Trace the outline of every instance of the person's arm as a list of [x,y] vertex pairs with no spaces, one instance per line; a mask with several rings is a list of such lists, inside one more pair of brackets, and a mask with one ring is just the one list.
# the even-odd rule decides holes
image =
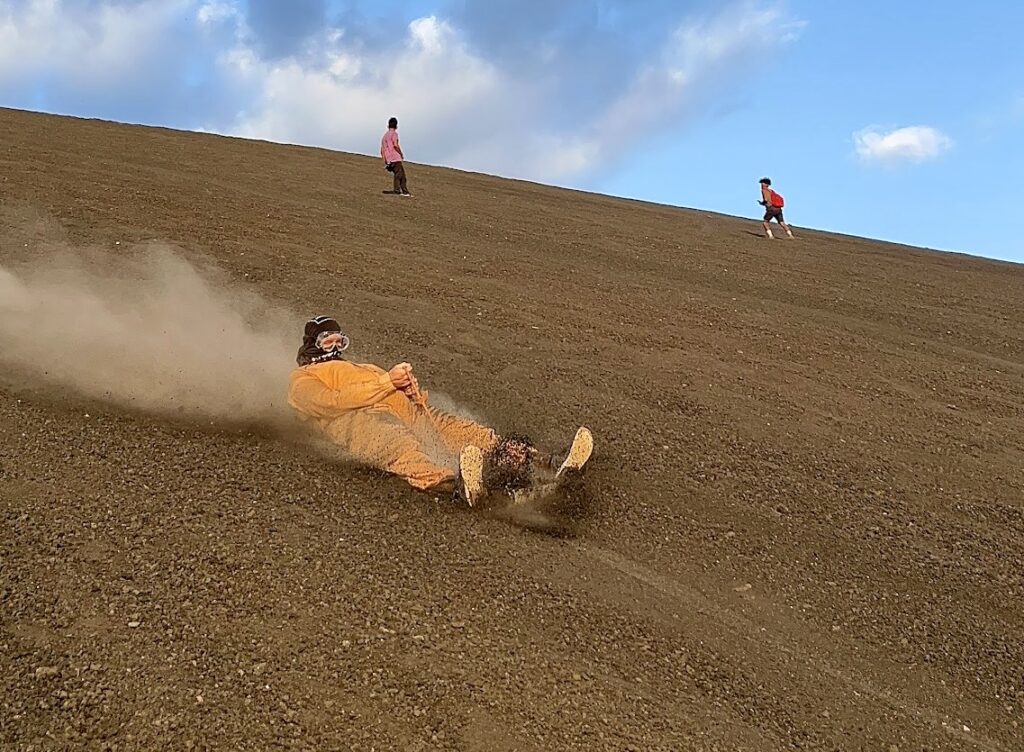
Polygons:
[[396,133],[394,144],[395,148],[397,152],[403,160],[405,159],[404,154],[400,146],[399,139]]
[[303,414],[318,418],[332,418],[343,412],[372,406],[396,392],[397,388],[388,372],[380,373],[348,363],[348,368],[332,370],[332,383],[326,383],[315,375],[303,369],[299,369],[292,375],[289,388],[288,401],[291,406]]
[[770,188],[766,185],[761,183],[761,191],[762,199],[760,203],[764,206],[769,206],[770,202],[770,195],[771,197]]
[[382,139],[380,151],[380,155],[386,166],[387,160],[385,156],[385,143],[383,139]]

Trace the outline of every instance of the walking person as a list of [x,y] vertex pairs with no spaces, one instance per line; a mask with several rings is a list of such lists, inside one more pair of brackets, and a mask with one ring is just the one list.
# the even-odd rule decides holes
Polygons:
[[771,180],[767,177],[760,179],[761,194],[762,198],[758,203],[765,207],[765,214],[763,220],[763,226],[768,239],[774,238],[770,225],[770,220],[775,219],[785,232],[788,238],[794,238],[793,233],[783,217],[783,208],[785,204],[783,197],[771,188]]
[[385,169],[393,174],[393,193],[408,197],[412,195],[408,189],[404,165],[404,154],[400,145],[398,131],[398,119],[392,116],[388,122],[388,129],[381,139],[381,146],[380,153],[385,165]]

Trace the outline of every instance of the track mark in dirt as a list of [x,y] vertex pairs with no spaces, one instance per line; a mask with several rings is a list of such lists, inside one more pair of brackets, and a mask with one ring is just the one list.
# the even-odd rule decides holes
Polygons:
[[[577,544],[576,548],[585,557],[647,585],[673,600],[689,605],[692,611],[706,616],[715,622],[715,626],[752,645],[770,643],[779,653],[792,656],[851,689],[855,694],[863,695],[904,715],[918,718],[936,732],[945,733],[986,752],[1012,752],[1009,748],[973,732],[963,731],[964,723],[953,723],[934,710],[898,698],[859,673],[838,667],[824,657],[820,651],[802,644],[797,630],[787,626],[788,618],[777,614],[770,624],[746,617],[736,610],[722,606],[701,590],[660,574],[637,562],[608,549]],[[773,634],[771,630],[784,633],[785,639]]]

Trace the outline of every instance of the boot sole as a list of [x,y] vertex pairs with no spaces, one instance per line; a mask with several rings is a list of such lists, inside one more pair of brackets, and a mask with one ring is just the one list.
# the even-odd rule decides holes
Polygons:
[[463,495],[468,505],[472,507],[482,496],[484,491],[483,474],[484,457],[481,449],[473,445],[467,445],[461,450],[459,464]]
[[594,447],[592,433],[585,427],[581,427],[576,434],[568,454],[556,474],[556,481],[567,471],[580,470],[591,457]]

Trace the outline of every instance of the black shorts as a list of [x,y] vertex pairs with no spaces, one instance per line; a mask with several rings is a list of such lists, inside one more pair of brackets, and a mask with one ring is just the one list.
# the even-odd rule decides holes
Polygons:
[[764,221],[768,222],[774,219],[780,223],[784,222],[782,207],[774,207],[768,206],[764,216]]

